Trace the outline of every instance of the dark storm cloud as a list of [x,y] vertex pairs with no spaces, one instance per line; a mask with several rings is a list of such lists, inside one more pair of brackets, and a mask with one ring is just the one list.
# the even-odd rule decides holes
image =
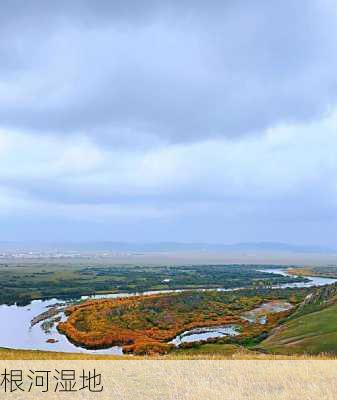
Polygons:
[[195,1],[60,1],[56,2],[36,1],[25,2],[12,0],[1,2],[0,70],[1,74],[0,121],[3,126],[40,133],[68,134],[79,131],[99,140],[128,145],[159,140],[173,142],[192,141],[219,136],[233,137],[256,132],[279,123],[308,120],[317,117],[336,101],[337,86],[336,69],[336,8],[332,1],[217,1],[211,2]]

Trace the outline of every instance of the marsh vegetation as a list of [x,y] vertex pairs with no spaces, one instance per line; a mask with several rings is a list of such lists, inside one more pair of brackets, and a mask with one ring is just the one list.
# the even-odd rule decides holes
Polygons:
[[[59,331],[67,336],[70,341],[89,349],[104,348],[118,345],[123,347],[123,351],[139,354],[166,353],[173,350],[174,340],[183,333],[190,330],[195,333],[195,328],[206,328],[209,332],[213,326],[218,332],[220,327],[235,329],[236,335],[225,334],[205,337],[201,336],[199,342],[217,340],[220,335],[227,343],[239,343],[247,345],[260,340],[282,318],[288,315],[292,307],[289,302],[295,305],[302,301],[307,294],[307,290],[282,289],[276,290],[262,289],[258,290],[244,290],[228,292],[210,291],[192,291],[117,299],[92,300],[69,307],[65,311],[68,317],[65,322],[61,322],[58,326]],[[268,318],[263,325],[260,320],[254,321],[248,320],[243,316],[260,306],[259,313],[261,313],[261,304]],[[266,301],[276,304],[274,300],[278,300],[278,307],[266,307]],[[183,341],[182,346],[192,346],[194,341]]]
[[290,282],[304,282],[306,277],[286,277],[263,272],[263,268],[281,268],[277,266],[233,265],[160,266],[114,265],[110,266],[56,265],[12,265],[0,264],[0,304],[18,304],[25,305],[36,299],[61,298],[65,299],[76,298],[87,295],[127,292],[138,292],[162,290],[190,289],[203,288],[215,288],[219,287],[227,289],[243,287],[257,287],[268,286]]
[[[58,351],[83,351],[113,354],[167,354],[202,353],[211,348],[220,353],[231,348],[243,348],[247,351],[282,352],[278,343],[278,334],[291,327],[291,320],[326,308],[326,301],[311,303],[307,300],[317,292],[315,285],[329,285],[319,292],[322,299],[330,298],[329,305],[334,306],[335,273],[315,268],[312,277],[308,267],[284,269],[276,265],[176,265],[154,266],[132,265],[26,265],[4,265],[0,266],[1,285],[0,297],[2,305],[0,310],[6,319],[10,315],[15,318],[15,335],[8,336],[5,332],[0,344],[18,348],[47,349]],[[331,335],[332,345],[326,348],[333,349],[334,341]],[[290,354],[292,350],[287,351],[284,346],[283,353]]]

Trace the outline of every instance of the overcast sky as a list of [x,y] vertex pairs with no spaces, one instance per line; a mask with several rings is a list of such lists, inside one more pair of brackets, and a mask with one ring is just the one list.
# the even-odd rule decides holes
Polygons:
[[249,241],[278,241],[303,244],[337,245],[337,4],[335,0],[227,0],[211,1],[113,0],[88,1],[1,0],[0,22],[0,240],[32,240],[195,241],[227,243]]

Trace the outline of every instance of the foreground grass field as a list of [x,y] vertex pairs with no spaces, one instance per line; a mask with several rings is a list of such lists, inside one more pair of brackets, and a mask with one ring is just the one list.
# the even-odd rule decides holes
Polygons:
[[0,398],[19,399],[37,399],[44,398],[82,400],[112,399],[135,400],[155,400],[159,399],[172,400],[314,400],[336,400],[337,360],[312,359],[309,363],[306,359],[300,359],[294,360],[285,358],[281,360],[258,359],[260,360],[217,360],[213,359],[205,360],[193,359],[187,362],[187,360],[163,359],[159,361],[155,359],[106,362],[92,361],[73,361],[69,364],[67,360],[19,362],[15,361],[0,361],[0,370],[21,368],[27,375],[30,369],[42,371],[49,370],[66,370],[72,368],[78,377],[83,370],[90,371],[96,370],[101,376],[104,389],[101,393],[78,390],[70,393],[52,393],[53,387],[51,382],[49,395],[38,391],[22,393],[18,392],[5,394]]
[[94,355],[77,353],[67,353],[43,351],[31,350],[18,350],[14,349],[0,348],[0,360],[89,360],[124,359],[129,356],[124,356],[120,357],[116,356]]
[[126,361],[139,360],[230,360],[312,360],[336,360],[337,356],[323,353],[315,355],[304,354],[294,355],[268,354],[251,351],[239,346],[223,344],[206,344],[197,349],[187,349],[175,352],[162,356],[135,356],[125,355],[121,356],[95,355],[80,353],[62,353],[27,350],[20,350],[0,348],[0,360],[91,360],[95,360],[99,361],[106,360],[122,360]]
[[337,353],[337,304],[318,311],[292,319],[281,326],[275,329],[273,333],[264,341],[258,347],[274,353],[285,354],[299,354],[308,353],[312,354],[327,353]]

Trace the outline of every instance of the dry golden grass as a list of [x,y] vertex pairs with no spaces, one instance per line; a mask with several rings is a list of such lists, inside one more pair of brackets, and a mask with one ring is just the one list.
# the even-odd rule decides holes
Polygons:
[[[324,399],[329,400],[336,399],[337,365],[336,361],[207,361],[195,361],[185,362],[181,361],[162,364],[153,362],[147,368],[143,366],[142,370],[130,366],[136,376],[135,383],[132,387],[123,387],[123,381],[116,380],[119,384],[117,393],[123,394],[119,398],[130,398],[136,394],[135,386],[140,395],[136,399],[151,399],[148,393],[158,392],[162,394],[161,398],[186,400],[193,399],[260,400],[298,400],[302,399],[311,400]],[[147,382],[146,389],[142,386],[142,382]]]
[[[71,362],[71,368],[79,372],[83,368],[90,370],[96,369],[103,376],[104,391],[100,393],[89,393],[77,392],[71,393],[72,400],[83,399],[99,399],[144,400],[160,399],[171,400],[278,400],[335,400],[337,396],[337,361],[310,360],[284,361],[250,360],[242,361],[238,360],[190,361],[167,361],[135,360],[126,362],[122,361],[106,362],[94,361],[75,361]],[[69,369],[69,363],[62,361],[32,361],[28,362],[8,361],[0,362],[0,368],[19,368],[24,370]],[[43,394],[44,399],[69,399],[69,393],[50,393]],[[21,398],[15,393],[8,398],[16,399],[23,398],[27,400],[36,398],[35,393],[24,393]]]
[[82,353],[70,353],[42,351],[32,350],[18,350],[12,349],[0,348],[0,360],[111,360],[126,359],[130,356],[118,356],[98,355],[94,355]]
[[121,356],[107,355],[98,355],[82,353],[73,353],[51,352],[28,350],[20,350],[0,348],[0,360],[102,360],[160,360],[337,360],[337,355],[326,354],[324,353],[317,355],[306,355],[308,354],[290,356],[288,355],[266,354],[247,350],[241,347],[231,354],[217,354],[217,352],[205,354],[187,354],[175,352],[162,356],[135,356],[125,355]]
[[[330,355],[324,354],[317,356],[276,356],[250,352],[240,349],[230,356],[216,354],[200,355],[185,355],[174,353],[156,358],[127,356],[120,357],[31,351],[0,349],[0,368],[30,370],[62,369],[91,370],[95,369],[103,376],[104,388],[103,393],[86,393],[86,400],[97,399],[98,395],[101,400],[117,398],[123,400],[154,400],[158,399],[177,400],[293,400],[337,400],[337,360],[332,360]],[[44,393],[45,400],[69,398],[68,394]],[[83,392],[73,392],[72,400],[83,398]],[[25,393],[25,400],[37,398],[31,393]],[[9,399],[14,397],[9,393]],[[68,360],[74,360],[70,364]]]

